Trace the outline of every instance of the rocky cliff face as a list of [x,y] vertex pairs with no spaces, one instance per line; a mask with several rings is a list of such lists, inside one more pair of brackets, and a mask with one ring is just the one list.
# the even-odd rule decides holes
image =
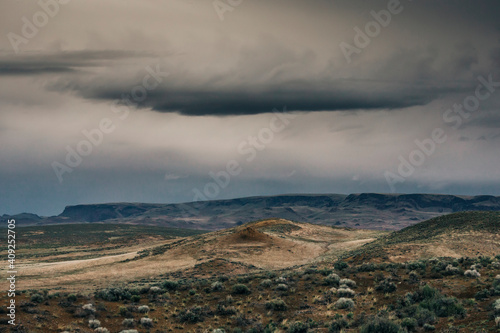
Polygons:
[[360,228],[396,230],[430,218],[449,213],[469,210],[496,211],[500,210],[500,197],[490,196],[465,196],[422,194],[385,194],[364,193],[347,195],[332,194],[306,195],[301,194],[243,198],[181,204],[159,204],[125,203],[99,204],[68,206],[59,216],[54,217],[23,220],[25,224],[88,222],[112,222],[146,224],[174,227],[217,230],[256,220],[276,217],[303,222]]

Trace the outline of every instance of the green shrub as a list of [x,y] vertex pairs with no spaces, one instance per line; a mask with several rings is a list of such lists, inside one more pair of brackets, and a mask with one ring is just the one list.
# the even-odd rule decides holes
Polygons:
[[334,286],[338,287],[340,282],[340,276],[334,273],[330,273],[323,281],[325,285],[330,286]]
[[339,271],[341,271],[348,268],[350,266],[345,262],[340,260],[334,263],[334,268]]
[[136,303],[140,302],[141,298],[139,295],[135,295],[131,296],[131,301],[135,303]]
[[265,305],[266,309],[276,311],[286,311],[287,309],[287,304],[281,299],[274,299],[265,303]]
[[131,294],[127,289],[119,288],[109,288],[98,291],[96,294],[96,298],[99,298],[107,301],[114,302],[122,300],[130,300],[131,298]]
[[360,332],[363,333],[400,333],[402,329],[400,325],[389,320],[384,318],[375,318],[362,326]]
[[412,331],[416,330],[418,324],[416,319],[414,318],[404,318],[401,323],[401,326],[407,330],[408,331]]
[[348,322],[343,318],[339,318],[333,321],[332,322],[329,327],[329,332],[332,333],[338,333],[348,326]]
[[387,293],[391,293],[395,292],[397,288],[396,284],[392,282],[388,279],[384,279],[377,285],[375,289],[380,292]]
[[167,290],[173,291],[177,289],[178,289],[179,285],[180,284],[176,281],[171,280],[167,280],[163,282],[163,288]]
[[430,324],[425,324],[423,327],[425,331],[433,331],[435,330],[435,326]]
[[205,311],[199,306],[195,306],[189,309],[184,309],[179,312],[177,316],[178,320],[182,323],[190,323],[192,324],[200,322],[204,320]]
[[297,322],[292,323],[288,329],[287,328],[287,332],[294,333],[307,333],[309,329],[309,325],[308,325],[305,323],[299,321],[295,321]]
[[211,290],[214,291],[220,291],[224,289],[225,287],[223,283],[219,281],[217,281],[211,284]]
[[42,303],[44,301],[44,297],[40,294],[36,294],[32,295],[30,299],[32,301],[30,302],[37,303]]
[[250,294],[251,292],[249,288],[245,285],[243,284],[234,284],[232,288],[232,294],[239,294],[243,295],[246,294]]

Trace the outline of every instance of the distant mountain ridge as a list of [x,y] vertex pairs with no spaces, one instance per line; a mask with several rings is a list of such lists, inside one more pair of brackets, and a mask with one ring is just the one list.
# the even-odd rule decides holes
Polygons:
[[231,227],[252,221],[270,218],[280,218],[310,223],[360,228],[398,230],[421,221],[449,213],[464,211],[500,211],[500,197],[487,195],[469,196],[426,194],[389,194],[364,193],[347,195],[339,194],[293,194],[270,196],[264,196],[175,204],[119,203],[91,204],[67,206],[60,215],[51,217],[39,217],[33,214],[21,214],[9,217],[4,214],[3,218],[16,218],[23,225],[86,222],[103,222],[158,225],[171,227],[216,230]]

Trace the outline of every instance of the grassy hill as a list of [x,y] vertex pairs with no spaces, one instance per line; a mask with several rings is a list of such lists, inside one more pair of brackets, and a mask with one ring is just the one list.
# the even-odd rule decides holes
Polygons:
[[392,233],[376,240],[350,253],[354,260],[380,259],[396,261],[415,259],[419,256],[424,257],[439,257],[446,256],[453,257],[482,255],[494,255],[500,253],[500,212],[472,211],[470,212],[460,212],[434,218]]

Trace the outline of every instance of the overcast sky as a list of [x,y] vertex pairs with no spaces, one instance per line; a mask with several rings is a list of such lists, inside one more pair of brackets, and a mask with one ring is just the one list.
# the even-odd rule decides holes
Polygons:
[[347,193],[374,192],[478,194],[500,194],[500,3],[496,1],[398,1],[192,0],[60,0],[18,1],[0,1],[0,214],[31,212],[43,215],[59,214],[66,205],[117,201],[165,203],[287,193]]

